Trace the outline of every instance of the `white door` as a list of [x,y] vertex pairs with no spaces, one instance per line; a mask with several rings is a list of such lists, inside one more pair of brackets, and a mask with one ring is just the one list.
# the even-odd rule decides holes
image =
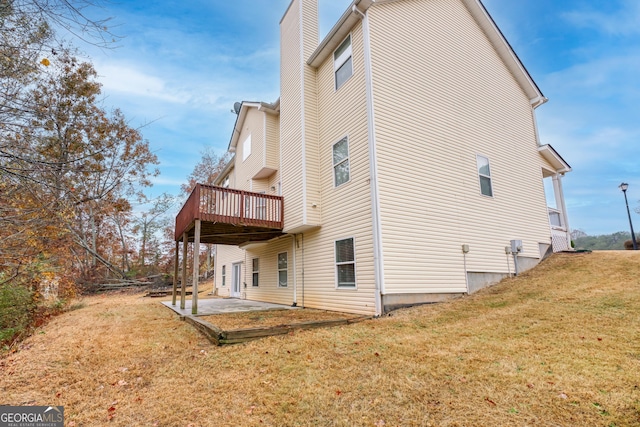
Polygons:
[[241,263],[236,263],[232,265],[232,280],[231,297],[238,298],[241,296]]

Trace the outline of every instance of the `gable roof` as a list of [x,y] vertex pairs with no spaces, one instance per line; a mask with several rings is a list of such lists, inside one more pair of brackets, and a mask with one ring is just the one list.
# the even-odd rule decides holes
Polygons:
[[548,161],[550,165],[554,167],[557,173],[563,174],[571,171],[572,169],[570,165],[565,161],[551,145],[546,144],[539,147],[538,150],[544,159]]
[[[536,108],[548,101],[537,85],[480,0],[461,0],[473,18],[485,34],[504,63],[528,97],[533,107]],[[319,67],[333,52],[361,18],[362,14],[366,12],[372,5],[401,1],[403,0],[354,0],[308,60],[307,64],[315,68]]]
[[273,103],[242,101],[241,106],[236,118],[228,148],[229,152],[235,153],[240,133],[248,112],[250,108],[256,108],[260,111],[270,114],[279,114],[280,108],[280,98]]

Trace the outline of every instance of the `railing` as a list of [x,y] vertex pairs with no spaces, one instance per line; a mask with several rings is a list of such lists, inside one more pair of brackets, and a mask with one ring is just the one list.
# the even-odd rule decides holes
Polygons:
[[264,227],[274,229],[283,229],[283,197],[212,186],[197,184],[176,218],[175,237],[179,241],[182,235],[192,223],[196,219],[209,222],[230,224],[240,226]]

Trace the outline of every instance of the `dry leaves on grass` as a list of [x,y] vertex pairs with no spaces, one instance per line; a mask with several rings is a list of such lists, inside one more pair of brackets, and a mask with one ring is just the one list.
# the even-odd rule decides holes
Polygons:
[[53,320],[42,333],[30,337],[23,350],[6,357],[0,365],[0,395],[7,404],[64,405],[68,425],[105,425],[112,405],[115,410],[109,425],[215,426],[350,425],[428,426],[461,425],[519,426],[528,425],[583,426],[640,426],[640,335],[640,254],[628,252],[554,256],[535,270],[465,298],[450,302],[398,311],[393,316],[334,328],[313,330],[227,347],[214,347],[187,324],[155,300],[133,297],[88,299],[86,307]]

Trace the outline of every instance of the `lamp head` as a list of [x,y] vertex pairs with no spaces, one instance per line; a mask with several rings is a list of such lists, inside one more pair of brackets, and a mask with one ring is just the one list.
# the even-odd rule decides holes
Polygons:
[[626,192],[628,188],[628,183],[621,183],[619,186],[620,189],[624,192]]

